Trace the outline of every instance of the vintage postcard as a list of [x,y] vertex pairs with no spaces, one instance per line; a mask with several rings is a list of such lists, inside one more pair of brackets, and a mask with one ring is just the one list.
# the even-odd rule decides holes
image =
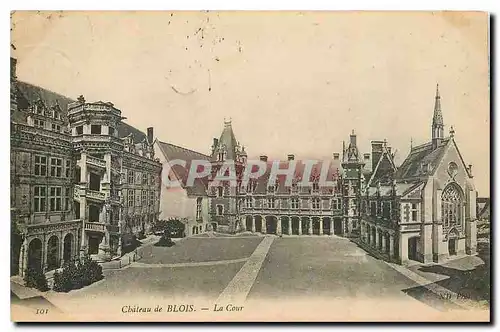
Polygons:
[[164,322],[444,322],[490,321],[490,181],[489,14],[481,12],[389,12],[277,11],[273,12],[161,11],[153,12],[15,11],[11,13],[10,99],[11,319],[17,322],[71,321]]

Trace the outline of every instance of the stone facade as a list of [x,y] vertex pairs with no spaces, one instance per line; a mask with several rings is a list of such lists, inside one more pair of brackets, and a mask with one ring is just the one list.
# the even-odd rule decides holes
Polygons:
[[[109,102],[88,103],[82,96],[75,101],[42,88],[17,80],[15,73],[15,59],[11,59],[11,214],[13,222],[20,231],[21,247],[12,255],[15,262],[11,265],[22,274],[29,265],[36,266],[46,271],[59,267],[65,261],[87,253],[98,260],[107,260],[120,255],[122,248],[131,243],[134,236],[148,231],[150,223],[158,218],[161,165],[154,157],[152,129],[148,129],[148,136],[122,122],[121,111]],[[133,181],[127,181],[129,174],[135,175]],[[132,195],[133,205],[128,199]]]

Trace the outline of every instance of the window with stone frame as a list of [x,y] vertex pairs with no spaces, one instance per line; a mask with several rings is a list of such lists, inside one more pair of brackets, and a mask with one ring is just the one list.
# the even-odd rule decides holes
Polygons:
[[45,212],[46,210],[47,190],[45,186],[35,186],[34,189],[34,212]]
[[220,187],[217,187],[217,197],[223,197],[224,195],[224,188],[222,186],[218,186]]
[[457,186],[453,184],[450,184],[443,190],[441,199],[442,203],[441,210],[442,208],[442,214],[443,228],[447,229],[451,227],[456,226],[460,227],[462,224],[463,213],[462,212],[463,201],[462,194]]
[[339,198],[333,198],[332,201],[332,209],[335,210],[341,210],[341,199]]
[[253,198],[251,197],[246,197],[245,200],[245,204],[246,208],[253,208],[254,202],[253,203]]
[[60,158],[50,158],[50,176],[55,177],[62,177],[62,159]]
[[129,169],[128,171],[127,169],[127,183],[130,184],[134,184],[134,178],[135,180],[134,171]]
[[202,197],[197,197],[196,206],[196,220],[202,220]]
[[411,206],[411,211],[410,209],[411,215],[411,221],[418,221],[418,204],[414,203],[412,203]]
[[274,197],[270,197],[266,199],[267,203],[267,207],[270,208],[275,208],[276,206],[276,201]]
[[50,211],[59,212],[57,211],[62,211],[62,188],[60,187],[49,187],[49,207]]
[[142,183],[143,185],[147,185],[148,183],[148,173],[144,172],[142,174]]
[[153,191],[150,191],[150,204],[152,205],[156,204],[156,199],[155,190],[151,190]]
[[218,204],[217,206],[216,204],[216,215],[218,216],[222,216],[224,213],[224,206],[222,204]]
[[40,128],[44,129],[45,125],[45,121],[37,119],[35,119],[34,122],[34,126]]
[[65,163],[65,176],[66,178],[70,178],[72,177],[71,170],[71,160],[66,160]]
[[127,194],[127,203],[128,207],[133,207],[134,205],[135,198],[134,195],[134,190],[132,189],[128,189]]
[[319,192],[319,183],[317,182],[313,182],[312,185],[312,189],[313,193],[315,193]]
[[313,198],[312,201],[312,209],[317,210],[319,210],[321,207],[321,202],[319,198]]
[[292,198],[291,201],[291,208],[294,209],[299,209],[299,199],[297,198]]
[[47,157],[45,156],[35,155],[35,167],[34,172],[36,176],[46,176],[47,174]]
[[147,190],[142,190],[142,206],[147,206],[148,204],[147,200],[148,198],[147,194]]

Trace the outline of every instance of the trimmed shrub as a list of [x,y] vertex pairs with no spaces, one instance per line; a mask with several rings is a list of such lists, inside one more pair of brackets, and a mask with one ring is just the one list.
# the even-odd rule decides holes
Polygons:
[[103,278],[102,267],[95,261],[86,256],[75,262],[71,262],[65,263],[61,273],[57,273],[57,279],[55,273],[54,278],[54,285],[53,287],[54,291],[63,292],[67,292],[73,289],[78,289],[89,285]]
[[24,278],[25,284],[28,287],[35,288],[41,291],[45,291],[49,290],[49,289],[45,275],[41,270],[41,269],[30,267],[26,269]]
[[164,233],[157,243],[155,243],[155,246],[166,247],[171,247],[176,244],[174,243],[168,235],[167,237]]

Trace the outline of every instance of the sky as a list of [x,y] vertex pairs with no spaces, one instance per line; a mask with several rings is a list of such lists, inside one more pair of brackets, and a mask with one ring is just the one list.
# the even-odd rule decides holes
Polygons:
[[488,17],[484,13],[414,12],[177,12],[16,12],[12,15],[11,54],[18,59],[17,75],[20,80],[32,83],[75,99],[81,94],[89,101],[111,101],[121,110],[126,122],[144,131],[153,125],[157,139],[209,154],[212,140],[222,132],[224,119],[231,121],[236,136],[250,156],[267,155],[271,158],[286,158],[286,154],[295,154],[296,158],[324,158],[342,150],[342,140],[348,141],[352,129],[357,135],[361,153],[370,152],[370,140],[386,139],[396,153],[396,162],[401,163],[409,152],[412,140],[414,146],[429,141],[436,86],[439,82],[446,136],[453,125],[455,138],[466,164],[472,164],[476,187],[480,196],[489,196],[490,134],[488,40]]

